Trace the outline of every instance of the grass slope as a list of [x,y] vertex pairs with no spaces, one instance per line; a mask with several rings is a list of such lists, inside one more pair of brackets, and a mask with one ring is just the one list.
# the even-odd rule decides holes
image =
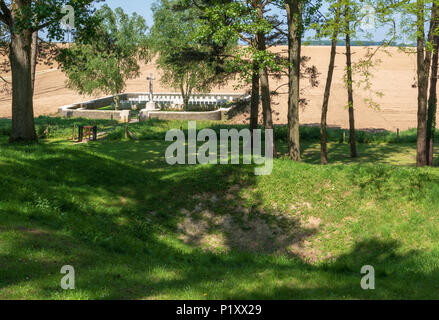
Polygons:
[[[302,299],[333,298],[352,299],[439,298],[439,209],[439,171],[434,168],[412,168],[415,145],[409,142],[397,144],[373,143],[359,145],[360,159],[351,162],[347,144],[332,142],[329,147],[333,165],[318,166],[318,144],[310,139],[303,144],[304,163],[294,163],[285,158],[275,159],[273,173],[269,176],[254,176],[252,166],[232,165],[168,166],[164,160],[166,144],[162,134],[170,127],[178,127],[184,123],[154,122],[138,125],[132,129],[142,140],[125,142],[118,137],[117,127],[106,141],[75,145],[61,137],[71,135],[72,123],[64,124],[62,120],[50,119],[58,129],[53,138],[33,145],[8,145],[6,135],[0,137],[0,299]],[[74,265],[76,274],[76,290],[64,291],[60,287],[62,265]],[[365,264],[374,266],[376,274],[376,290],[362,290],[360,269]],[[286,150],[284,143],[280,141],[279,150]]]

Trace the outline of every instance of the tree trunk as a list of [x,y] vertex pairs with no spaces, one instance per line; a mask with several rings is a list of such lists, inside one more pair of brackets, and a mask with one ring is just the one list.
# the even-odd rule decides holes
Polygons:
[[288,150],[289,156],[292,160],[301,161],[300,150],[299,119],[300,73],[301,46],[302,26],[302,5],[300,0],[286,0],[286,7],[288,27],[288,49],[289,75],[288,86],[289,84],[288,101]]
[[[434,139],[436,123],[437,99],[437,84],[439,51],[439,36],[434,34],[433,39],[433,44],[434,52],[432,58],[431,64],[430,87],[429,97],[428,101],[427,120],[427,130],[426,151],[427,165],[432,166],[434,165],[433,157],[434,155]],[[435,3],[433,3],[432,12],[432,23],[431,30],[436,30],[438,26],[437,15],[437,7]]]
[[32,33],[32,43],[31,62],[31,71],[32,91],[32,95],[34,92],[35,85],[36,69],[38,53],[38,31],[36,31]]
[[31,142],[32,141],[37,141],[37,136],[35,130],[33,107],[33,94],[31,72],[31,51],[32,33],[26,30],[19,34],[14,31],[11,32],[10,55],[10,59],[12,74],[12,128],[10,138],[10,142],[21,141]]
[[[265,129],[273,129],[273,125],[271,104],[268,69],[264,67],[260,69],[260,76],[261,98],[262,102],[263,122]],[[257,32],[257,43],[259,51],[266,51],[266,37],[264,32]],[[258,2],[258,6],[257,10],[259,19],[263,19],[263,13],[262,2]],[[273,157],[277,157],[276,145],[275,140],[273,134]]]
[[117,94],[113,96],[114,106],[115,104],[115,110],[119,110],[120,104],[120,98],[119,94]]
[[[261,83],[262,105],[263,109],[264,127],[266,129],[270,129],[274,130],[273,122],[272,118],[271,101],[269,87],[269,80],[267,68],[263,68],[261,71],[261,77],[260,79]],[[273,157],[277,157],[276,141],[273,133]]]
[[427,154],[426,150],[427,132],[427,100],[428,80],[428,76],[424,59],[424,48],[425,44],[424,37],[424,0],[417,0],[417,70],[418,92],[418,101],[417,124],[417,148],[416,163],[418,167],[427,165]]
[[183,99],[183,110],[186,111],[188,110],[190,95],[191,94],[187,92],[187,86],[185,91],[184,84],[181,84],[180,88],[182,97]]
[[435,50],[432,59],[431,73],[430,80],[430,91],[428,103],[427,122],[427,144],[426,148],[427,156],[427,163],[429,166],[433,166],[433,148],[434,138],[436,123],[437,99],[437,83],[438,63],[439,53],[438,55],[439,41],[439,36],[435,36],[434,39]]
[[253,65],[252,86],[251,90],[250,111],[250,131],[253,132],[253,130],[257,128],[258,124],[258,120],[259,100],[259,67],[257,63],[254,63]]
[[323,102],[322,107],[321,122],[320,126],[321,152],[321,163],[325,165],[328,163],[327,156],[327,113],[331,87],[333,75],[335,60],[336,52],[336,45],[338,34],[338,26],[340,18],[340,0],[339,0],[334,20],[335,24],[335,28],[333,32],[331,44],[330,59],[327,76]]
[[332,39],[329,66],[326,83],[323,102],[322,107],[321,122],[320,126],[321,158],[321,164],[328,164],[327,155],[327,112],[331,86],[333,74],[335,60],[336,50],[336,39]]
[[347,80],[348,102],[349,124],[349,134],[350,150],[350,154],[351,158],[357,157],[356,143],[355,136],[355,121],[354,117],[353,94],[353,88],[352,71],[351,52],[350,37],[350,33],[348,11],[348,6],[346,6],[346,13],[345,17],[347,21],[346,24],[346,70]]

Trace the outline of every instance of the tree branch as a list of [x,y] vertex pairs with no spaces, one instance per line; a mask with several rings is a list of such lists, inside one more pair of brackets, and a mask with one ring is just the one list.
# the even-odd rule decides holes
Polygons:
[[10,10],[4,1],[5,0],[0,0],[0,9],[1,11],[0,16],[0,20],[8,26],[11,26],[12,21],[11,12]]

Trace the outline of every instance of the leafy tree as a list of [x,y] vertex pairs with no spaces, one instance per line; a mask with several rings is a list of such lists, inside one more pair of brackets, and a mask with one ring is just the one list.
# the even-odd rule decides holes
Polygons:
[[[416,162],[418,167],[428,165],[432,159],[430,155],[430,145],[435,124],[435,115],[433,114],[436,107],[436,86],[435,86],[437,71],[436,57],[434,53],[437,49],[436,41],[439,34],[438,21],[438,0],[418,0],[414,1],[405,1],[395,4],[389,1],[395,11],[402,14],[400,30],[416,40],[416,54],[418,101],[417,122],[417,141]],[[429,96],[428,87],[429,78],[431,83],[434,87],[430,88],[430,98]],[[435,69],[429,71],[433,66]]]
[[58,60],[68,77],[67,86],[83,94],[110,94],[114,96],[115,109],[119,109],[119,95],[126,86],[126,80],[138,77],[140,68],[138,64],[138,59],[147,59],[148,55],[147,44],[147,27],[144,18],[135,13],[131,16],[125,14],[121,8],[117,8],[113,11],[105,5],[95,13],[98,23],[95,27],[95,33],[93,38],[77,39],[76,43],[69,47],[61,50]]
[[[239,1],[235,0],[211,1],[206,0],[201,2],[191,1],[203,9],[203,15],[198,24],[199,39],[211,38],[218,44],[228,41],[241,44],[228,53],[226,63],[226,71],[239,74],[240,86],[251,84],[250,115],[250,130],[257,128],[260,96],[262,97],[262,104],[263,124],[266,129],[273,129],[269,74],[278,74],[287,66],[287,62],[277,54],[269,50],[270,46],[276,43],[284,36],[280,26],[282,22],[277,15],[271,11],[276,3],[270,0]],[[276,147],[273,143],[273,155],[276,156]]]
[[[196,22],[202,12],[199,8],[193,7],[181,8],[178,1],[161,0],[161,1],[153,5],[152,9],[154,16],[154,23],[150,35],[151,48],[157,56],[156,62],[163,73],[161,79],[162,83],[181,91],[183,99],[183,106],[186,111],[191,95],[195,92],[208,92],[212,87],[222,84],[228,75],[223,70],[221,63],[212,58],[216,53],[216,50],[221,49],[217,45],[213,45],[205,39],[203,43],[199,43],[196,38],[197,26]],[[227,40],[225,47],[230,46]],[[224,47],[220,50],[226,50]]]
[[[341,34],[345,36],[344,44],[346,49],[346,65],[344,79],[346,85],[348,101],[347,106],[349,118],[349,130],[350,152],[351,157],[356,157],[357,155],[355,136],[355,124],[354,111],[353,88],[354,83],[353,74],[357,73],[357,78],[355,82],[358,87],[381,98],[382,92],[371,90],[371,80],[372,74],[371,69],[375,67],[380,61],[379,59],[374,59],[376,53],[394,42],[396,38],[395,21],[393,17],[391,8],[381,0],[373,1],[338,0],[330,1],[329,14],[324,20],[323,25],[320,21],[312,26],[317,32],[316,37],[318,38],[327,37],[331,38],[331,43],[330,60],[322,106],[321,129],[321,163],[326,165],[327,161],[326,131],[326,119],[336,52],[336,47],[338,38]],[[363,21],[366,26],[372,28],[379,24],[382,28],[392,25],[387,34],[388,38],[378,43],[374,43],[375,48],[367,48],[365,56],[360,58],[356,62],[352,62],[351,39],[356,37],[358,31],[361,31],[363,37],[372,37],[372,34],[365,28],[363,28]],[[378,103],[371,97],[363,100],[371,107],[378,108]],[[373,16],[378,21],[366,21]],[[369,42],[361,41],[362,46]]]
[[83,30],[90,29],[91,25],[89,20],[92,10],[91,4],[101,0],[53,0],[49,1],[31,0],[0,0],[0,24],[6,29],[8,34],[7,38],[9,43],[9,57],[12,74],[12,128],[10,138],[10,142],[19,141],[37,141],[34,122],[33,103],[33,92],[31,59],[32,43],[32,34],[39,30],[46,29],[49,39],[62,39],[64,34],[59,23],[65,14],[62,12],[62,8],[69,4],[74,9],[75,21],[75,27],[79,30]]
[[[301,68],[306,60],[301,57],[301,40],[305,27],[310,21],[318,5],[312,5],[310,1],[302,0],[260,0],[244,1],[222,0],[203,0],[202,4],[207,4],[204,8],[204,22],[199,29],[201,34],[213,34],[215,39],[220,42],[225,39],[235,39],[248,46],[240,46],[230,61],[232,69],[236,70],[247,83],[251,83],[250,129],[256,128],[258,121],[259,91],[261,86],[264,120],[264,126],[271,127],[270,119],[271,111],[268,81],[268,72],[276,74],[288,67],[288,102],[288,142],[290,159],[300,160],[299,123],[299,107],[303,101],[300,97],[300,88],[299,83],[302,76]],[[283,59],[269,50],[268,46],[264,45],[265,40],[272,41],[277,38],[281,41],[284,34],[288,40],[288,59]],[[284,32],[284,21],[266,14],[270,5],[285,10],[287,25]],[[194,5],[200,6],[200,1],[191,0]]]

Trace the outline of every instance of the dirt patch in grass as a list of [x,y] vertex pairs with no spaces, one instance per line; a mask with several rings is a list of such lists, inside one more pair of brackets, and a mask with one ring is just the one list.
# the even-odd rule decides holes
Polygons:
[[[319,218],[312,217],[302,218],[297,215],[285,214],[275,210],[264,210],[261,205],[254,208],[247,208],[242,204],[230,203],[230,189],[222,195],[206,194],[197,194],[192,197],[198,201],[193,210],[181,209],[182,217],[178,225],[179,238],[187,244],[198,246],[207,251],[228,251],[233,248],[242,251],[252,252],[294,255],[311,262],[317,259],[319,252],[313,249],[307,239],[317,232],[321,222]],[[227,213],[219,212],[219,207],[226,208]]]

